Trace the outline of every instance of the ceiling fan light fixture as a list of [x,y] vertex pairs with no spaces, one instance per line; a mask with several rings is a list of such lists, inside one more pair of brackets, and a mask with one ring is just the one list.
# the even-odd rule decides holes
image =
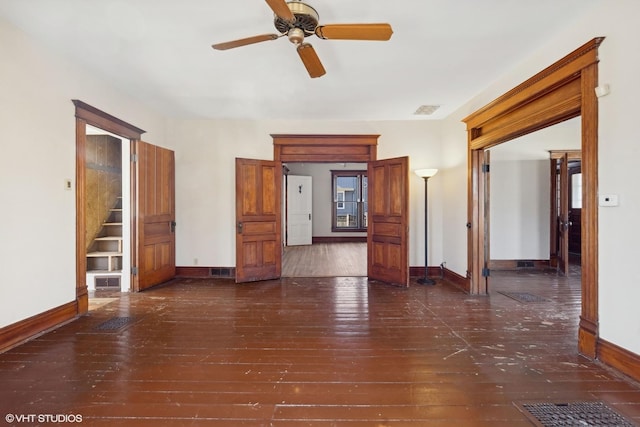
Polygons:
[[303,43],[305,36],[305,34],[303,30],[299,28],[292,28],[288,31],[287,36],[289,40],[289,41],[296,45],[299,45]]

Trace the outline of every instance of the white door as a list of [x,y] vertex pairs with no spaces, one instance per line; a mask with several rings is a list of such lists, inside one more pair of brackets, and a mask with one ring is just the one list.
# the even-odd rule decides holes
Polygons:
[[287,175],[287,246],[304,245],[308,245],[312,244],[312,176],[305,176]]

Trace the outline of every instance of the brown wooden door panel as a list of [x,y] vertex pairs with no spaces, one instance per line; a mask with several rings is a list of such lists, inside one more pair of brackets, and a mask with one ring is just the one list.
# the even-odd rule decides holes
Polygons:
[[281,271],[282,249],[281,226],[281,190],[282,172],[279,162],[249,159],[236,159],[236,283],[280,278]]
[[134,145],[134,153],[137,157],[137,161],[134,166],[135,208],[134,219],[135,241],[134,254],[134,265],[138,267],[138,275],[133,277],[134,290],[139,291],[167,281],[175,277],[175,234],[174,230],[175,212],[175,163],[173,151],[152,145],[138,140]]
[[369,226],[368,237],[368,275],[370,279],[404,286],[408,286],[409,282],[408,247],[408,226],[409,222],[408,213],[408,157],[397,158],[370,162],[368,169]]
[[560,189],[559,205],[558,234],[559,243],[558,252],[558,271],[565,276],[568,275],[569,269],[568,239],[569,221],[569,199],[568,192],[569,188],[568,173],[568,156],[566,152],[560,160],[560,181],[559,185]]

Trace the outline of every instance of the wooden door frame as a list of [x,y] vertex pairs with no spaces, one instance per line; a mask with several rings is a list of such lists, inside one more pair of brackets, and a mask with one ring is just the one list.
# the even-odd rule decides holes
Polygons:
[[581,141],[583,174],[582,271],[582,303],[578,337],[579,352],[595,359],[598,334],[598,217],[597,193],[598,173],[598,103],[595,91],[598,81],[598,48],[604,39],[598,36],[542,71],[464,119],[467,127],[468,145],[468,260],[468,291],[472,294],[488,294],[487,284],[482,276],[484,249],[477,243],[483,240],[485,231],[479,213],[483,211],[483,201],[478,195],[484,179],[476,161],[479,152],[496,145],[575,117],[581,116]]
[[282,163],[346,163],[368,163],[377,160],[377,147],[379,135],[375,134],[271,134],[274,152],[273,157],[275,161]]
[[557,177],[557,169],[558,161],[563,158],[566,152],[568,160],[581,160],[582,157],[581,150],[549,150],[550,170],[550,179],[549,183],[550,193],[549,227],[550,232],[549,241],[549,263],[550,267],[556,268],[558,265],[557,243],[558,235],[557,213],[558,209],[558,203],[557,194],[558,190]]
[[[75,107],[76,127],[76,247],[76,294],[77,314],[83,314],[88,312],[88,290],[86,280],[86,244],[85,240],[86,218],[86,126],[90,125],[130,140],[139,140],[145,131],[115,117],[79,100],[72,100]],[[134,232],[132,228],[132,246],[134,242]]]

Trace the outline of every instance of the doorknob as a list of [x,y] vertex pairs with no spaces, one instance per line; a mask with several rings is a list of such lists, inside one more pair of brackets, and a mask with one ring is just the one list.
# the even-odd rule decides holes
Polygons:
[[170,230],[171,232],[175,232],[176,224],[176,222],[175,221],[171,221],[170,224]]

